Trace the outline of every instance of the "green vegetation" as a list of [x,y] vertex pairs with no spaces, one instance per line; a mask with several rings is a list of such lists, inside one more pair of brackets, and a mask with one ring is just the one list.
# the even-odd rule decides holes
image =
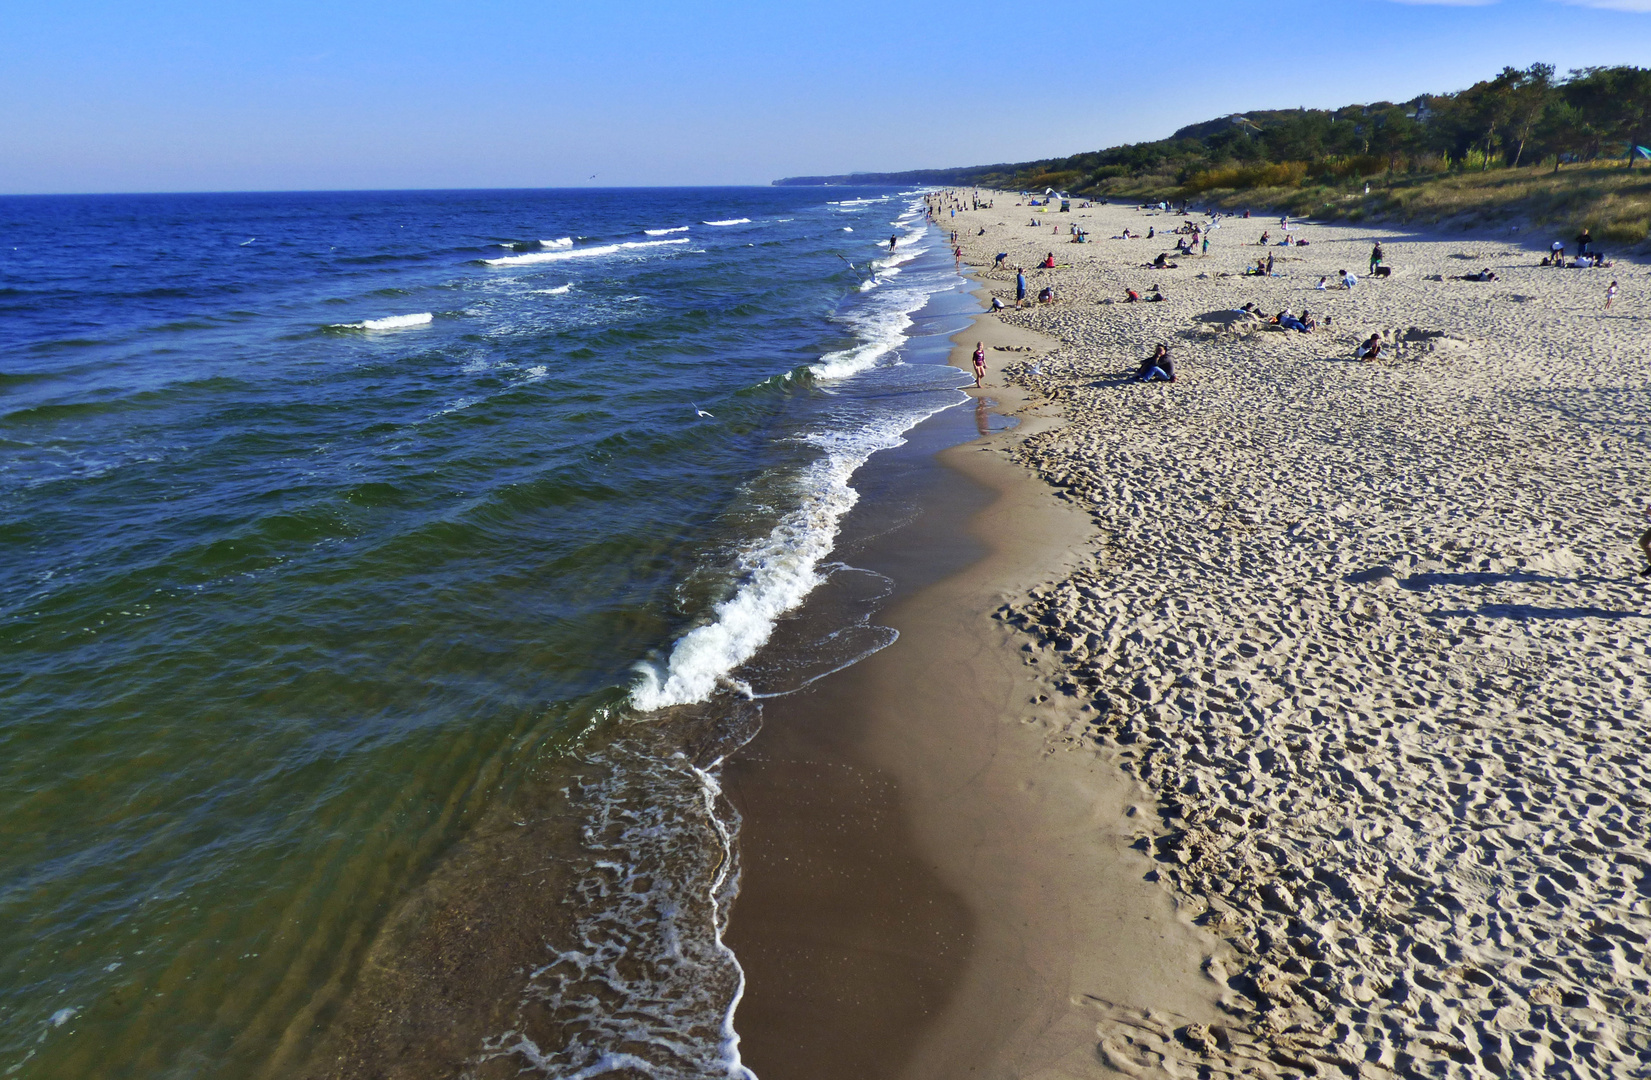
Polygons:
[[945,170],[786,179],[779,183],[924,183],[1036,190],[1051,187],[1085,196],[1197,201],[1224,207],[1265,207],[1307,216],[1487,225],[1498,222],[1587,226],[1603,241],[1620,244],[1644,243],[1651,228],[1651,161],[1636,169],[1637,147],[1651,146],[1651,68],[1589,67],[1558,78],[1552,65],[1536,64],[1522,70],[1511,67],[1460,92],[1326,110],[1277,110],[1234,115],[1183,128],[1167,139],[1042,161]]

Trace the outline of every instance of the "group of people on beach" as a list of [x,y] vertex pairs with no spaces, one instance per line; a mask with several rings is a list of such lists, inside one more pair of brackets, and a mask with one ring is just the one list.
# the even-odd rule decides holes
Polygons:
[[1566,255],[1566,244],[1561,240],[1555,240],[1550,247],[1550,255],[1544,256],[1539,265],[1546,267],[1585,268],[1610,267],[1612,263],[1605,257],[1604,253],[1593,250],[1593,241],[1590,229],[1584,227],[1576,238],[1577,252],[1575,257],[1567,262]]

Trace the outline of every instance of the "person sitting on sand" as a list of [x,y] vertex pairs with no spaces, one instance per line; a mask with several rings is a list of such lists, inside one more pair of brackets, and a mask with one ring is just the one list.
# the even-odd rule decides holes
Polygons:
[[1161,252],[1150,265],[1154,268],[1162,269],[1169,267],[1167,252]]
[[1286,308],[1276,319],[1277,324],[1287,329],[1294,330],[1304,333],[1309,332],[1309,327],[1302,321],[1295,316]]
[[1054,301],[1054,290],[1052,286],[1045,286],[1040,291],[1038,298],[1038,302],[1052,304]]
[[1126,288],[1126,296],[1125,303],[1132,303],[1140,301],[1141,297],[1135,290]]
[[1357,278],[1347,270],[1340,271],[1343,288],[1350,291],[1356,286]]
[[1149,230],[1146,236],[1146,238],[1150,240],[1155,238],[1155,228],[1150,226],[1149,225]]
[[1258,246],[1267,246],[1270,240],[1270,232],[1264,230],[1258,242]]
[[1166,345],[1159,343],[1149,358],[1145,359],[1136,373],[1134,379],[1141,382],[1160,381],[1175,382],[1176,378]]
[[1319,291],[1326,291],[1328,288],[1328,280],[1327,275],[1321,277],[1315,288]]
[[1378,331],[1360,345],[1355,351],[1355,358],[1366,361],[1373,361],[1381,359],[1381,352],[1383,344],[1381,333]]
[[1041,264],[1043,268],[1052,269],[1056,267],[1055,257],[1052,251],[1047,254],[1045,259]]
[[[1639,537],[1638,544],[1650,564],[1651,562],[1651,528],[1647,528]],[[1640,572],[1641,577],[1651,577],[1651,564]],[[1644,512],[1647,517],[1651,519],[1651,506],[1647,506]]]
[[1148,297],[1146,302],[1164,302],[1165,298],[1160,291],[1159,286],[1155,284],[1153,287],[1153,291],[1152,295]]
[[1318,322],[1315,316],[1312,315],[1305,307],[1300,319],[1308,332],[1315,330],[1318,326]]

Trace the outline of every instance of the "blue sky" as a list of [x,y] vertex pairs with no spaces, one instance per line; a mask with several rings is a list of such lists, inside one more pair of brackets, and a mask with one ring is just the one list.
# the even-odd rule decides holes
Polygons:
[[1401,3],[1394,0],[1285,0],[1266,5],[1217,2],[1000,4],[857,0],[746,3],[524,0],[295,0],[291,2],[0,0],[0,193],[765,183],[780,175],[963,165],[1046,157],[1163,136],[1183,124],[1251,108],[1340,105],[1464,87],[1509,65],[1651,64],[1651,0],[1494,0],[1488,3]]

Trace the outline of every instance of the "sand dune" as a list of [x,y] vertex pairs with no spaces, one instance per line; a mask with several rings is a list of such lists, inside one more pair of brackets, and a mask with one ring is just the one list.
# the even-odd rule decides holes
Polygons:
[[[1173,256],[1177,270],[1140,268],[1175,239],[1064,243],[1072,219],[1103,237],[1181,220],[1120,207],[1039,218],[999,193],[995,209],[957,215],[966,260],[1012,305],[1014,264],[1031,267],[1052,249],[1063,268],[1028,272],[1032,292],[1053,283],[1058,302],[1000,316],[1060,342],[1037,366],[1004,356],[1005,375],[1057,402],[1070,423],[1025,442],[1021,459],[1094,515],[1101,537],[1081,570],[999,610],[1061,664],[1063,689],[1100,712],[1092,737],[1160,796],[1160,818],[1138,843],[1157,858],[1162,884],[1225,943],[1207,969],[1226,988],[1232,1023],[1220,1029],[1119,1010],[1101,1020],[1099,1054],[1112,1068],[1350,1074],[1645,1076],[1651,1068],[1651,988],[1644,949],[1651,934],[1651,779],[1643,752],[1651,722],[1651,608],[1633,539],[1648,523],[1651,309],[1644,265],[1585,270],[1538,268],[1535,245],[1357,227],[1300,227],[1308,247],[1260,248],[1254,241],[1278,221],[1225,219],[1206,257]],[[1301,335],[1227,313],[1247,302],[1332,316],[1331,330]],[[1155,342],[1171,346],[1179,381],[1144,385],[1126,379]],[[1354,344],[1381,329],[1398,354],[1375,364],[1351,360]],[[1365,280],[1369,246],[1379,237],[1394,277]],[[1360,276],[1353,290],[1316,291],[1318,278],[1346,268]],[[1271,250],[1280,277],[1237,276]],[[1118,303],[1158,284],[1164,303]],[[1601,305],[1613,277],[1625,285],[1611,311]],[[1499,281],[1450,280],[1487,265]],[[1002,250],[1011,269],[989,269]]]

